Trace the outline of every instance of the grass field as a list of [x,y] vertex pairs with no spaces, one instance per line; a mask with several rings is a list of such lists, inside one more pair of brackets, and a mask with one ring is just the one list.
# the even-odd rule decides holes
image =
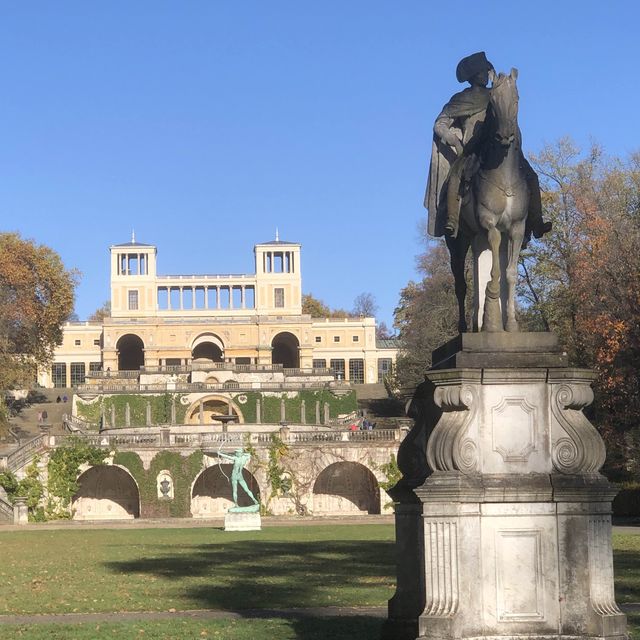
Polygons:
[[[234,610],[340,606],[384,606],[394,592],[393,525],[344,525],[303,527],[269,527],[260,532],[230,533],[208,528],[182,529],[71,529],[11,532],[0,532],[0,614],[92,613],[208,609]],[[206,620],[176,619],[159,621],[86,623],[69,625],[54,624],[0,625],[0,638],[48,639],[141,638],[164,640],[190,638],[223,638],[233,640],[349,638],[376,638],[383,622],[375,617],[329,618],[254,619],[249,616],[236,620]],[[640,602],[640,535],[614,535],[617,601]],[[640,640],[640,617],[629,618],[636,639]]]

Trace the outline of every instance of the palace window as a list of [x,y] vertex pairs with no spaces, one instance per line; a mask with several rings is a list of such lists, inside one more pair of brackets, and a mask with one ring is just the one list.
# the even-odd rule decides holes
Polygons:
[[94,339],[93,343],[95,347],[96,346],[100,346],[101,341],[99,340],[101,339]]
[[81,341],[80,339],[76,339],[74,342],[75,346],[81,346]]
[[138,290],[129,290],[128,293],[128,310],[138,310]]
[[316,343],[320,343],[322,340],[321,336],[315,336],[315,341]]
[[101,371],[102,367],[102,363],[100,362],[90,362],[89,365],[89,370],[90,372],[94,372]]
[[359,342],[359,337],[358,335],[354,335],[353,337],[352,335],[352,339],[354,343],[357,342]]
[[335,378],[339,380],[344,380],[345,376],[345,359],[330,359],[330,367],[334,372]]
[[350,382],[357,384],[364,384],[364,359],[349,359],[349,378]]
[[85,365],[84,361],[79,363],[71,363],[70,367],[71,379],[71,386],[76,386],[80,384],[84,384],[85,380]]
[[53,363],[52,368],[52,380],[54,387],[58,388],[67,387],[66,370],[66,363]]
[[277,308],[282,308],[285,306],[284,301],[284,288],[274,288],[274,306]]
[[385,377],[391,373],[392,369],[392,362],[393,362],[391,358],[378,358],[378,382],[381,383],[384,381]]
[[313,359],[312,366],[315,369],[325,369],[326,367],[326,359]]
[[333,339],[334,343],[339,343],[340,341],[340,336],[334,336]]

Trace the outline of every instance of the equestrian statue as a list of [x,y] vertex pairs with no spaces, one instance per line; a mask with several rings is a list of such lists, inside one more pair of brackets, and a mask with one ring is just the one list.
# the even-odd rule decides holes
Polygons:
[[531,237],[540,238],[551,229],[551,223],[543,220],[538,177],[524,156],[517,118],[518,113],[517,70],[512,69],[510,74],[497,74],[483,51],[461,59],[456,71],[458,82],[469,82],[470,86],[452,97],[436,119],[425,205],[429,213],[428,226],[429,234],[436,237],[444,236],[449,250],[459,312],[459,331],[467,331],[465,300],[467,289],[465,277],[465,262],[469,247],[473,249],[476,296],[472,329],[492,332],[519,331],[515,315],[515,293],[518,259],[521,248]]

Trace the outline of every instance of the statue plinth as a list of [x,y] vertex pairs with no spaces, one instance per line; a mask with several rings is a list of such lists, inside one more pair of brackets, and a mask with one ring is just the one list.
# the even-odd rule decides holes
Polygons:
[[252,531],[261,530],[261,517],[259,512],[253,511],[243,511],[239,512],[230,510],[225,515],[225,520],[224,531]]
[[389,603],[389,617],[382,637],[394,640],[488,638],[625,638],[626,620],[614,600],[611,537],[611,502],[617,491],[599,472],[606,456],[603,440],[581,411],[593,400],[592,372],[565,366],[567,361],[550,334],[499,334],[463,334],[455,344],[440,350],[441,363],[455,363],[455,367],[429,370],[411,405],[416,424],[400,448],[398,459],[404,477],[390,492],[395,501],[398,568],[398,590]]
[[514,333],[498,332],[462,333],[434,351],[432,355],[432,369],[444,369],[466,367],[474,368],[563,367],[568,365],[568,358],[559,345],[558,339],[555,334],[543,332]]

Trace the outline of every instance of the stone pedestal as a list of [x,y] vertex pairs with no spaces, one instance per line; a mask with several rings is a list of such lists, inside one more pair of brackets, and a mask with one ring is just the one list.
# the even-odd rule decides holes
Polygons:
[[17,497],[14,499],[13,512],[14,517],[13,521],[14,525],[24,525],[28,524],[28,514],[27,497]]
[[398,461],[404,477],[390,492],[397,502],[396,529],[398,566],[397,591],[389,603],[389,616],[382,637],[397,640],[508,638],[626,638],[626,619],[614,601],[611,538],[611,502],[617,491],[599,472],[606,456],[602,438],[581,412],[592,401],[591,372],[567,367],[553,336],[546,334],[468,334],[444,350],[443,367],[453,363],[455,368],[432,369],[417,391],[410,409],[416,425],[399,450]]
[[225,515],[225,522],[224,531],[252,531],[261,530],[261,517],[259,512],[228,512]]

